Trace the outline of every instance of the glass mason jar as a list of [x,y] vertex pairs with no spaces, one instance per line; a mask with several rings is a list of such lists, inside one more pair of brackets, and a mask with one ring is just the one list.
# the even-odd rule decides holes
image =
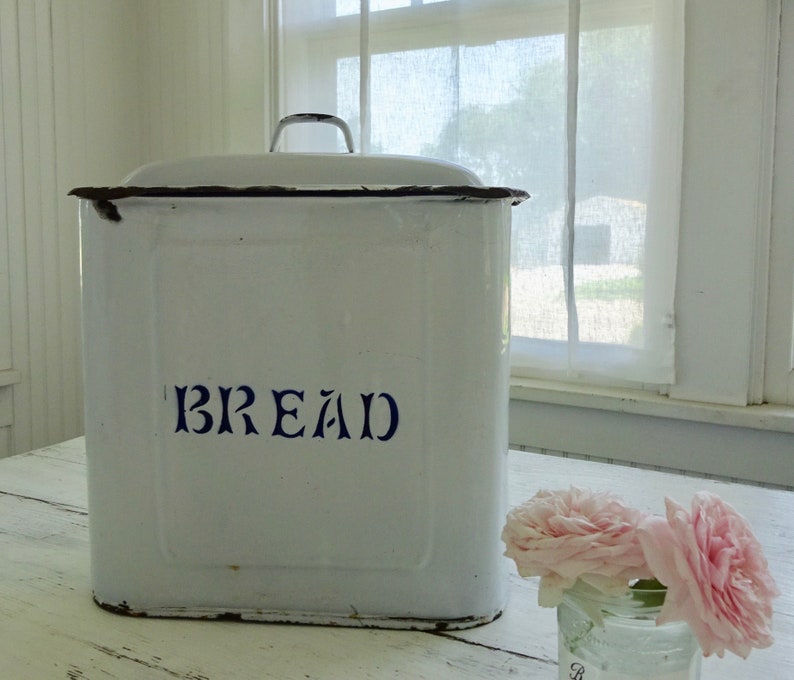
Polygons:
[[580,581],[567,591],[562,602],[557,608],[559,672],[559,680],[697,680],[700,675],[702,652],[687,623],[677,622],[657,626],[655,619],[660,612],[665,590],[633,590],[621,596],[608,596]]

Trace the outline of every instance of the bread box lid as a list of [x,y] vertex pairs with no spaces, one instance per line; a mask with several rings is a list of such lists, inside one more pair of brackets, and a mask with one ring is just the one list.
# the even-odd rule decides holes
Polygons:
[[[107,202],[130,197],[195,197],[272,196],[299,197],[303,196],[358,197],[439,196],[461,199],[500,200],[508,199],[516,206],[530,196],[525,191],[504,187],[484,186],[475,174],[461,166],[446,161],[410,156],[353,154],[350,130],[341,119],[323,114],[296,114],[282,120],[274,135],[270,153],[254,155],[225,155],[198,157],[152,163],[135,170],[117,187],[77,187],[69,194],[93,201],[108,219],[116,220],[116,211]],[[303,122],[331,123],[344,131],[349,153],[277,153],[279,133],[286,125]]]

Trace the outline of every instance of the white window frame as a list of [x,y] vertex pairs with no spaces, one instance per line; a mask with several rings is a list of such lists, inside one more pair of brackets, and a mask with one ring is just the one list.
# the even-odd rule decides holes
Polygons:
[[794,261],[794,153],[794,5],[789,1],[781,6],[780,46],[775,125],[771,212],[768,315],[763,397],[770,403],[794,404],[794,339],[791,334],[794,327],[794,273],[791,268]]
[[[638,392],[629,397],[646,403],[644,410],[666,416],[690,411],[695,419],[776,430],[789,431],[788,418],[794,419],[794,409],[784,408],[794,402],[794,375],[792,371],[792,262],[794,246],[792,231],[792,137],[794,109],[792,93],[794,7],[776,0],[748,3],[737,0],[688,0],[686,18],[685,103],[684,151],[676,299],[676,383],[669,388],[667,400]],[[774,417],[759,417],[757,411],[734,408],[776,402]],[[532,393],[531,383],[523,384],[523,399]],[[560,392],[572,392],[569,386],[561,386]],[[786,34],[781,37],[781,15]]]

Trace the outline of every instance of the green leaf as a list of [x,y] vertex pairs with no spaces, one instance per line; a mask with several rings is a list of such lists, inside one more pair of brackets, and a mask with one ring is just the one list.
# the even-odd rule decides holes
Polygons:
[[633,599],[642,602],[642,607],[661,607],[664,602],[667,590],[665,586],[656,579],[640,579],[631,585]]

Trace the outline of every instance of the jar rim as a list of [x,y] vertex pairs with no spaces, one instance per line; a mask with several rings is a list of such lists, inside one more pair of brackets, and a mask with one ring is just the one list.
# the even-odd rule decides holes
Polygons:
[[607,593],[584,581],[579,578],[573,586],[565,591],[564,598],[575,600],[585,601],[591,605],[606,608],[614,613],[618,610],[626,610],[634,612],[639,609],[648,614],[656,614],[661,610],[667,590],[666,588],[651,588],[633,587],[627,583],[625,589],[616,593]]

